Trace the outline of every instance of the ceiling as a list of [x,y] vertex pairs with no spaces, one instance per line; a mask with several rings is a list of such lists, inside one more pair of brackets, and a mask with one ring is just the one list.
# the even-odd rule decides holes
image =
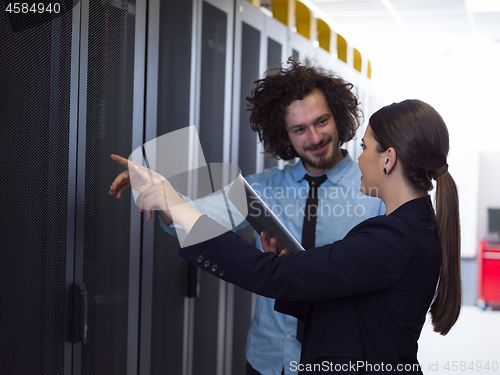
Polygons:
[[500,0],[308,0],[312,4],[326,15],[343,30],[349,34],[364,34],[375,33],[380,34],[409,33],[429,36],[438,34],[462,37],[483,37],[500,43]]
[[349,43],[366,52],[370,55],[376,54],[381,42],[395,40],[410,39],[424,41],[439,41],[452,44],[468,43],[472,41],[478,41],[500,47],[500,0],[302,0],[308,6],[318,18],[322,18],[331,25],[334,30],[346,37]]

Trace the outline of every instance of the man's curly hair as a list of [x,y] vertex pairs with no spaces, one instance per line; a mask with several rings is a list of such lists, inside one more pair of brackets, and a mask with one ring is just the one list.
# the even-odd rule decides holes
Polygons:
[[332,72],[317,68],[304,66],[292,59],[288,59],[290,66],[286,68],[282,66],[268,71],[265,78],[256,81],[250,97],[246,98],[249,103],[247,109],[251,111],[250,122],[252,129],[257,132],[266,152],[277,158],[289,160],[299,156],[293,148],[288,146],[289,139],[285,119],[287,108],[293,101],[304,98],[316,89],[322,90],[336,122],[340,145],[352,139],[361,123],[363,115],[360,109],[357,95],[353,91],[353,84],[347,82]]

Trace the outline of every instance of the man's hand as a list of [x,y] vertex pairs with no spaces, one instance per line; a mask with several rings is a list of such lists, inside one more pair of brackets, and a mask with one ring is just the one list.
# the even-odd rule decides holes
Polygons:
[[142,178],[145,183],[139,190],[141,194],[140,199],[140,209],[145,210],[148,220],[152,218],[152,209],[158,209],[162,218],[167,224],[174,222],[182,226],[186,233],[189,233],[192,227],[202,214],[191,207],[180,197],[168,181],[158,174],[144,167],[134,164],[133,169],[136,174]]
[[272,238],[268,241],[267,237],[264,231],[260,234],[260,239],[264,252],[272,252],[279,256],[287,254],[287,250],[285,249],[281,250],[279,254],[277,248],[277,244],[275,238]]
[[127,188],[131,188],[130,177],[128,170],[121,172],[115,179],[112,183],[109,191],[109,195],[114,195],[117,200],[121,197],[121,192]]
[[[164,179],[163,177],[155,172],[149,170],[120,156],[112,154],[111,159],[126,168],[126,170],[120,173],[111,184],[109,191],[109,195],[114,195],[117,200],[121,197],[121,192],[127,188],[133,188],[137,190],[141,193],[141,201],[139,211],[142,212],[146,211],[146,216],[149,221],[152,217],[152,209],[159,209],[162,220],[168,225],[172,224],[171,216],[165,203],[161,206],[159,198],[154,200],[150,197],[147,203],[148,207],[144,207],[144,199],[152,195],[155,190],[150,190],[146,195],[142,195],[146,190]],[[158,205],[154,207],[153,203],[157,203]],[[154,198],[158,198],[157,194]]]
[[[146,184],[151,185],[166,179],[161,175],[142,166],[120,156],[112,154],[111,159],[127,169],[117,176],[111,185],[109,192],[110,195],[115,195],[115,198],[119,199],[121,191],[128,187],[134,188],[136,190],[140,190],[138,189]],[[141,175],[135,167],[140,168],[141,171],[148,172]]]
[[152,217],[152,209],[159,210],[161,216],[166,225],[170,225],[173,221],[182,226],[186,233],[189,233],[192,227],[202,214],[186,204],[164,177],[157,173],[142,166],[116,155],[111,155],[111,159],[128,169],[122,173],[113,181],[109,193],[119,199],[119,193],[127,187],[131,187],[141,193],[139,207],[140,212],[146,211],[146,215],[149,221]]
[[169,187],[167,186],[168,182],[160,182],[153,185],[146,184],[146,185],[139,189],[140,194],[139,209],[140,212],[146,212],[147,221],[153,218],[152,210],[158,210],[161,217],[164,222],[169,225],[173,222],[170,211],[168,205],[167,190]]
[[128,160],[124,158],[117,155],[112,154],[111,157],[112,160],[118,163],[127,169],[119,174],[112,183],[109,191],[109,195],[114,195],[116,199],[119,199],[121,195],[121,192],[127,188],[131,188],[132,187],[131,183],[130,176],[128,169]]

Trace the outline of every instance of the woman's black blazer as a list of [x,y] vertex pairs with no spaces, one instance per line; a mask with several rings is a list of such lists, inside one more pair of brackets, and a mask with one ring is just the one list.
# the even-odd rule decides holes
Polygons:
[[[289,364],[299,369],[299,374],[321,373],[381,374],[391,372],[420,374],[417,358],[417,342],[436,288],[440,269],[440,252],[430,197],[426,196],[405,203],[390,214],[371,218],[356,226],[340,241],[306,251],[279,257],[273,253],[263,253],[233,233],[204,216],[197,221],[179,254],[203,269],[226,281],[258,294],[276,299],[276,310],[304,320],[304,339],[301,356],[301,364]],[[223,234],[204,242],[189,246],[190,238],[201,231]]]

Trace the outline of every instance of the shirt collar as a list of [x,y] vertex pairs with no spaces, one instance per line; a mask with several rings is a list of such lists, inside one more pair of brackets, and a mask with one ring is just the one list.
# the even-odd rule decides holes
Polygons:
[[[336,165],[328,171],[326,173],[328,180],[334,184],[338,184],[342,178],[350,169],[352,160],[347,150],[341,149],[344,156],[342,160]],[[297,182],[301,181],[306,173],[310,174],[304,166],[301,159],[296,165],[292,167],[291,173],[294,180]]]

